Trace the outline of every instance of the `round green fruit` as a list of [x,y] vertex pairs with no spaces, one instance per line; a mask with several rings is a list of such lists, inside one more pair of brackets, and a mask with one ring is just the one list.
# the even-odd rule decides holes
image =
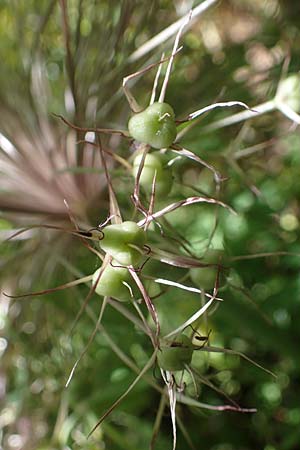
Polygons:
[[276,95],[275,100],[280,103],[283,103],[291,108],[298,113],[300,112],[300,73],[292,74],[280,81]]
[[175,140],[177,133],[174,111],[169,104],[161,102],[155,102],[143,111],[131,117],[128,124],[129,133],[134,139],[140,142],[145,143],[156,149],[168,148]]
[[[146,155],[143,168],[140,177],[139,182],[141,186],[142,186],[146,193],[151,193],[152,189],[152,185],[155,175],[155,193],[158,195],[165,195],[169,193],[172,187],[173,182],[172,175],[172,170],[168,167],[164,168],[163,164],[164,164],[163,156],[158,152],[154,152]],[[133,165],[133,176],[136,177],[138,172],[139,166],[142,158],[142,154],[138,154],[134,160]]]
[[[96,286],[95,291],[98,295],[103,296],[108,296],[116,299],[122,302],[126,302],[131,300],[131,293],[129,288],[123,283],[126,283],[130,286],[132,282],[132,278],[129,272],[126,268],[118,267],[113,267],[118,264],[116,261],[112,261],[112,266],[111,264],[107,264]],[[95,285],[98,279],[100,272],[103,268],[98,268],[94,274],[92,283]]]
[[118,264],[126,266],[139,264],[142,258],[142,253],[143,247],[146,242],[146,232],[133,221],[127,221],[120,224],[107,225],[103,230],[104,237],[100,242],[100,247],[117,261]]
[[189,365],[191,362],[194,349],[191,339],[187,335],[182,334],[172,341],[163,343],[161,343],[160,351],[158,353],[157,359],[158,365],[161,369],[174,372],[184,370],[186,365]]
[[[201,261],[201,263],[206,264],[213,264],[216,266],[206,267],[199,267],[190,269],[190,277],[195,284],[201,289],[210,290],[214,288],[216,282],[218,271],[218,265],[222,265],[222,262],[224,262],[224,251],[215,249],[209,249]],[[223,285],[225,281],[224,276],[220,270],[219,272],[219,286]]]

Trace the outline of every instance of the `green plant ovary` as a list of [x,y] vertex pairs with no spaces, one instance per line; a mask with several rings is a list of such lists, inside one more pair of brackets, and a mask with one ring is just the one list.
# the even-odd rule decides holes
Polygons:
[[116,299],[122,302],[127,302],[131,300],[131,294],[129,286],[132,281],[130,274],[127,268],[119,267],[114,266],[119,263],[112,261],[112,263],[107,265],[104,269],[99,279],[99,276],[102,269],[101,267],[95,271],[93,278],[93,285],[97,284],[95,290],[96,293],[101,296],[108,296]]
[[142,258],[143,254],[143,247],[146,242],[146,232],[133,221],[127,221],[120,224],[115,224],[106,226],[103,231],[104,236],[100,243],[100,247],[117,261],[117,264],[127,266],[133,265],[134,266],[138,265]]
[[158,365],[160,368],[166,371],[181,371],[185,369],[185,366],[190,364],[194,350],[191,339],[187,335],[182,334],[170,342],[161,343],[161,347],[157,357]]
[[[191,268],[189,272],[190,277],[194,284],[202,289],[206,290],[210,290],[214,288],[216,280],[218,273],[218,267],[224,260],[224,251],[219,249],[209,249],[201,261],[202,263],[216,265],[214,266]],[[225,278],[223,273],[219,271],[220,274],[219,279],[219,285],[224,284]]]
[[143,111],[132,116],[129,121],[128,126],[129,132],[132,137],[138,141],[145,143],[156,149],[167,148],[174,142],[177,134],[174,111],[169,104],[161,102],[155,102]]
[[[140,184],[144,189],[146,193],[151,193],[153,181],[155,176],[155,193],[158,195],[165,195],[169,193],[172,187],[172,172],[170,167],[164,168],[163,163],[163,155],[158,152],[152,152],[154,153],[147,154],[145,158],[144,164],[139,181]],[[138,172],[140,163],[142,158],[142,154],[138,154],[135,158],[133,164],[133,176],[136,177]]]

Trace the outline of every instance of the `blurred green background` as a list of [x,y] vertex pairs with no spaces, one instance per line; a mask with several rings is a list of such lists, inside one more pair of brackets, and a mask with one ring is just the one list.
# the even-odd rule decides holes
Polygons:
[[[93,272],[98,266],[97,258],[77,239],[61,231],[32,229],[10,241],[4,240],[21,227],[44,223],[70,229],[72,225],[63,200],[66,199],[78,225],[87,228],[101,223],[108,215],[108,196],[99,156],[92,146],[82,142],[84,134],[65,127],[52,113],[61,114],[81,127],[126,128],[130,111],[121,89],[123,77],[160,58],[162,51],[170,51],[172,40],[164,40],[147,53],[141,51],[151,38],[166,28],[199,3],[186,0],[122,1],[60,0],[0,0],[0,224],[1,248],[0,356],[0,448],[7,450],[46,450],[88,449],[131,450],[148,448],[161,395],[142,380],[88,441],[85,437],[101,415],[128,386],[136,374],[125,362],[128,357],[136,369],[144,366],[151,353],[150,341],[121,314],[111,307],[105,310],[102,333],[98,333],[78,367],[68,389],[63,387],[74,363],[89,340],[100,308],[99,297],[94,295],[72,334],[71,328],[89,288],[82,286],[43,296],[10,300],[3,293],[15,294],[50,288]],[[212,206],[199,205],[185,208],[169,217],[175,228],[198,249],[209,237],[217,217],[214,244],[225,248],[231,259],[227,282],[220,294],[224,300],[203,325],[204,333],[211,328],[211,343],[242,352],[277,375],[276,379],[235,355],[197,353],[194,362],[201,374],[244,407],[257,408],[258,413],[218,412],[177,405],[177,413],[196,449],[213,450],[296,450],[300,448],[300,367],[299,360],[300,252],[299,229],[300,165],[300,130],[278,110],[231,126],[209,131],[209,124],[235,113],[236,109],[214,110],[182,137],[181,143],[218,169],[226,179],[222,186],[221,199],[240,213],[235,217]],[[218,2],[194,22],[182,38],[183,49],[176,59],[166,98],[180,118],[215,101],[240,100],[254,107],[274,98],[280,77],[299,71],[300,50],[299,3],[293,0],[226,0]],[[164,332],[177,326],[197,309],[199,298],[170,289],[161,302],[156,302]],[[177,165],[176,185],[172,194],[196,195],[189,185],[208,195],[214,195],[212,177],[208,171],[195,163],[185,161]],[[130,196],[134,180],[115,164],[111,172],[121,210],[128,219],[132,211]],[[144,107],[148,104],[155,71],[151,71],[134,81],[132,88],[136,97]],[[169,412],[166,408],[155,449],[172,448],[172,431]],[[104,147],[128,159],[130,142],[115,135],[102,138]],[[199,402],[215,405],[227,403],[218,393],[200,383]],[[176,280],[182,273],[164,266],[161,275]],[[178,450],[189,448],[182,432],[178,430]],[[241,259],[237,256],[269,253],[265,257]]]

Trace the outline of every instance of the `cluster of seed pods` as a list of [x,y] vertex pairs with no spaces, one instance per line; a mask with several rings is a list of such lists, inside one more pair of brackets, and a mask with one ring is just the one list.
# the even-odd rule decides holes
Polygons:
[[[173,450],[176,445],[176,425],[175,408],[178,392],[182,390],[182,386],[177,384],[177,373],[187,370],[192,375],[192,359],[195,351],[200,349],[208,351],[229,351],[206,345],[209,337],[197,336],[197,331],[192,326],[218,298],[218,290],[226,280],[223,268],[225,261],[224,249],[209,246],[200,260],[181,252],[180,246],[174,254],[153,249],[148,234],[148,228],[153,223],[160,227],[159,219],[170,212],[183,207],[198,203],[209,203],[232,210],[218,199],[199,196],[185,198],[170,203],[158,211],[154,201],[158,198],[168,199],[174,183],[173,164],[174,155],[203,165],[212,172],[216,186],[220,187],[223,178],[215,169],[197,155],[180,146],[178,135],[178,125],[191,121],[214,108],[240,106],[246,110],[222,121],[222,126],[226,126],[273,109],[277,109],[296,122],[300,123],[298,113],[300,109],[300,88],[299,75],[293,75],[280,82],[275,99],[250,110],[244,103],[237,101],[213,104],[191,114],[184,120],[176,120],[174,110],[164,99],[173,61],[176,53],[183,24],[177,35],[171,56],[158,62],[159,72],[163,62],[168,60],[168,65],[158,101],[155,101],[155,82],[149,106],[140,108],[126,85],[129,78],[145,72],[145,69],[124,79],[123,87],[133,113],[128,123],[128,130],[115,131],[134,142],[136,150],[129,165],[134,185],[134,191],[131,196],[135,212],[132,217],[144,216],[136,220],[123,221],[109,172],[102,154],[102,161],[106,174],[111,207],[109,220],[111,223],[94,232],[74,231],[76,235],[99,241],[102,264],[90,277],[84,277],[82,282],[92,281],[90,295],[94,292],[104,298],[103,305],[107,299],[111,298],[119,302],[131,302],[136,305],[138,299],[144,300],[155,327],[150,326],[144,317],[144,326],[153,346],[153,354],[149,361],[129,388],[101,418],[90,433],[92,433],[154,363],[159,367],[168,392],[173,426]],[[157,292],[157,285],[155,281],[199,293],[206,302],[195,314],[166,336],[161,336],[160,323],[151,292]],[[145,281],[141,276],[144,267],[152,257],[170,265],[188,269],[188,281],[194,286],[184,286],[173,281],[161,280],[159,272],[152,280]],[[253,409],[243,409],[236,405],[223,408],[252,413]],[[72,369],[68,384],[80,359],[79,358]],[[67,287],[79,283],[75,282],[62,286]],[[63,119],[65,123],[78,129],[67,121]],[[291,90],[298,95],[290,96]],[[113,130],[100,130],[107,133]],[[146,199],[147,207],[142,202]],[[199,340],[204,342],[199,346]],[[248,361],[253,362],[243,355]]]

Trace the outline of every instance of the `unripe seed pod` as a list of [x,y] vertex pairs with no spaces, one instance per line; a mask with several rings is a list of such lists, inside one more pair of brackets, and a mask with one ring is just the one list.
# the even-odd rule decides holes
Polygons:
[[[139,181],[140,185],[142,186],[146,193],[151,193],[153,180],[155,175],[155,193],[159,195],[165,195],[169,193],[172,187],[173,180],[172,179],[172,171],[170,167],[164,168],[163,165],[163,156],[158,152],[154,152],[146,155],[143,168],[141,174]],[[133,165],[133,174],[135,178],[138,172],[139,166],[142,158],[142,154],[138,154],[134,160]]]
[[129,121],[128,126],[129,132],[132,137],[138,141],[145,143],[156,149],[168,148],[175,140],[177,133],[174,111],[169,104],[161,102],[155,102],[143,111],[132,116]]
[[298,113],[300,112],[300,74],[292,74],[287,77],[280,82],[278,88],[276,96],[276,100],[285,104],[291,108]]
[[[224,257],[224,251],[215,249],[209,249],[206,253],[203,259],[201,259],[201,263],[208,264],[215,264],[215,266],[209,267],[203,267],[191,268],[189,272],[191,278],[194,283],[200,288],[205,290],[209,290],[213,289],[215,285],[218,272],[218,264],[221,265]],[[223,273],[219,270],[219,286],[223,285],[225,281]]]
[[[119,265],[127,266],[131,265],[136,266],[141,260],[143,247],[146,242],[146,232],[133,221],[127,221],[120,224],[107,225],[103,230],[104,237],[100,242],[100,247],[115,259]],[[137,246],[140,250],[133,247]]]
[[112,264],[107,264],[99,279],[99,274],[102,268],[97,269],[93,277],[93,285],[99,280],[95,289],[96,293],[101,296],[107,296],[112,297],[122,302],[126,302],[131,300],[131,293],[129,288],[123,283],[127,283],[130,287],[132,283],[132,278],[129,272],[126,268],[118,267],[113,267],[119,263],[113,260]]
[[171,342],[161,343],[160,350],[158,353],[157,358],[158,365],[161,369],[174,372],[184,370],[186,365],[189,365],[191,362],[194,349],[191,339],[187,335],[182,334],[172,341]]

